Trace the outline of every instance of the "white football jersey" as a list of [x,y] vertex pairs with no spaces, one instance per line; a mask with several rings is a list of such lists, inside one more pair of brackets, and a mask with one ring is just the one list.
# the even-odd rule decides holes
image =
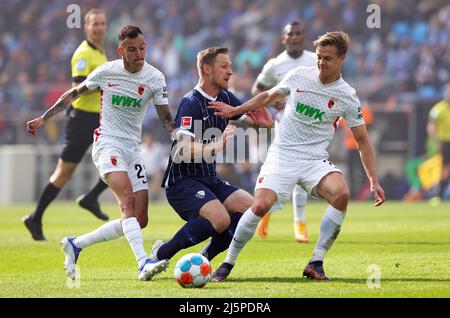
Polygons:
[[96,131],[96,138],[105,138],[117,140],[120,143],[139,145],[141,141],[142,123],[144,119],[148,105],[152,99],[155,105],[164,105],[168,104],[166,84],[164,75],[156,68],[145,62],[142,70],[136,73],[130,73],[124,68],[122,60],[115,60],[104,64],[92,72],[87,78],[85,82],[87,89],[92,90],[99,87],[101,94],[100,126]]
[[293,161],[308,159],[323,159],[327,149],[334,135],[338,122],[341,117],[345,118],[349,127],[354,127],[364,124],[359,100],[354,89],[340,77],[337,81],[327,84],[322,84],[319,78],[317,66],[309,67],[301,66],[289,72],[277,86],[277,90],[285,92],[287,96],[287,102],[284,114],[281,120],[279,130],[275,137],[274,142],[269,149],[268,156],[274,159],[280,158],[281,153],[284,160]]
[[269,88],[271,88],[278,84],[289,71],[299,66],[312,66],[316,65],[316,54],[310,51],[304,50],[301,56],[297,58],[294,58],[288,55],[286,51],[283,52],[276,57],[268,61],[264,66],[262,71],[257,78],[257,82]]

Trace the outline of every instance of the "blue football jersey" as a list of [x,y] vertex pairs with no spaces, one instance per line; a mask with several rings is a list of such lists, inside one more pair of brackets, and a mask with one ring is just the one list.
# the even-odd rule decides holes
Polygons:
[[[194,89],[184,96],[180,103],[177,114],[175,119],[177,131],[177,135],[184,134],[192,137],[195,142],[206,144],[213,142],[220,138],[230,119],[227,119],[214,115],[214,109],[208,109],[209,101],[221,101],[232,106],[240,106],[242,103],[235,95],[227,90],[221,91],[216,98],[207,95],[197,85]],[[174,162],[171,155],[165,173],[162,186],[168,188],[179,180],[189,177],[216,176],[216,162],[208,163],[203,160],[201,162]],[[216,136],[209,133],[205,135],[205,131],[214,127],[218,133],[220,130],[220,135]],[[171,154],[173,154],[178,141],[176,140],[172,143]],[[230,120],[240,120],[245,115],[240,115]]]

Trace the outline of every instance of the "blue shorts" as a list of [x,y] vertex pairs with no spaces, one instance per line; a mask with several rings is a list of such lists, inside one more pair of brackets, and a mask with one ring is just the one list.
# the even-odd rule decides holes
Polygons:
[[198,217],[200,209],[208,202],[216,199],[223,203],[231,194],[239,189],[239,188],[224,181],[217,177],[191,177],[182,180],[176,183],[165,191],[168,201],[173,208],[180,216],[185,221]]

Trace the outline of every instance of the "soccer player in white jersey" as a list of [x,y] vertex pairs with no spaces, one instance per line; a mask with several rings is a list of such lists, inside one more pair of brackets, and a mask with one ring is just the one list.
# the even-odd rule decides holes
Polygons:
[[228,118],[249,111],[268,106],[287,97],[286,109],[280,124],[279,132],[270,148],[257,180],[254,200],[251,207],[244,213],[239,222],[225,259],[213,276],[213,281],[223,281],[230,273],[242,248],[253,236],[258,223],[276,202],[284,203],[288,199],[295,185],[299,184],[312,196],[324,198],[329,204],[320,225],[320,235],[311,259],[303,272],[303,276],[316,280],[329,280],[323,269],[323,261],[326,253],[330,249],[338,235],[344,219],[350,195],[349,190],[341,171],[325,158],[324,154],[333,137],[339,117],[345,118],[357,142],[362,162],[370,182],[370,186],[377,207],[385,201],[384,191],[377,180],[375,154],[369,138],[361,111],[360,103],[355,91],[341,76],[341,67],[347,52],[349,40],[348,35],[341,31],[325,33],[314,42],[317,58],[317,67],[299,67],[289,72],[277,86],[256,96],[240,106],[233,108],[219,102],[211,102],[210,107],[216,110],[215,114]]
[[77,237],[64,238],[61,242],[65,256],[65,266],[68,276],[74,279],[77,259],[83,249],[94,244],[115,239],[125,235],[136,258],[139,271],[138,280],[149,280],[155,275],[168,267],[169,260],[153,261],[148,257],[144,248],[141,230],[148,224],[148,186],[144,167],[139,146],[141,139],[142,124],[148,105],[152,99],[165,129],[170,135],[175,125],[169,111],[165,78],[163,74],[145,61],[146,43],[141,31],[137,26],[128,25],[120,30],[118,52],[122,58],[102,65],[89,75],[84,82],[63,94],[51,109],[41,116],[27,123],[28,132],[35,135],[39,126],[64,109],[81,95],[100,90],[102,105],[99,128],[95,131],[92,154],[94,163],[102,177],[114,193],[121,210],[121,219],[114,220],[87,234]]
[[[252,88],[252,95],[254,96],[273,87],[278,84],[289,71],[299,66],[312,66],[316,65],[316,54],[310,51],[304,50],[304,35],[302,25],[297,21],[293,21],[284,27],[282,35],[282,42],[285,46],[286,50],[274,58],[269,60],[264,66],[262,71],[258,76]],[[293,203],[294,228],[295,240],[301,243],[306,243],[309,241],[306,223],[306,216],[305,207],[308,194],[304,189],[296,184],[292,193]],[[275,204],[269,212],[261,220],[258,225],[257,230],[258,235],[263,239],[267,237],[269,230],[268,224],[269,224],[271,213],[282,208],[281,204]],[[286,102],[285,100],[281,100],[273,105],[278,111],[275,122],[275,133],[278,133],[280,119],[281,119]]]

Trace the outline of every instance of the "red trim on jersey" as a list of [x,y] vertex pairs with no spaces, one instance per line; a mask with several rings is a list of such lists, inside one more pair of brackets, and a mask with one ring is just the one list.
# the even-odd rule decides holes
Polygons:
[[100,104],[99,121],[99,129],[98,127],[95,131],[95,142],[97,142],[100,136],[100,134],[101,128],[100,130],[102,118],[103,99],[103,94],[104,96],[103,90],[100,90],[100,96],[101,96],[100,100]]
[[94,142],[97,142],[99,138],[100,134],[100,128],[97,128],[94,132]]
[[333,124],[334,130],[335,131],[337,130],[339,121],[341,117],[339,115],[334,122]]

